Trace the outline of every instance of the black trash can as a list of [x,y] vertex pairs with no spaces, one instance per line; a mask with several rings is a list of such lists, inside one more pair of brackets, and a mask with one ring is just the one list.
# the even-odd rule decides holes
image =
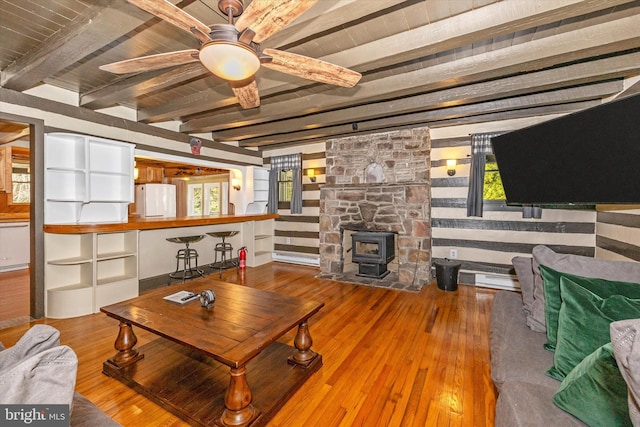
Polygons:
[[439,289],[446,291],[457,291],[458,285],[458,275],[461,264],[460,262],[452,261],[448,259],[436,260],[434,262],[436,274],[437,285]]

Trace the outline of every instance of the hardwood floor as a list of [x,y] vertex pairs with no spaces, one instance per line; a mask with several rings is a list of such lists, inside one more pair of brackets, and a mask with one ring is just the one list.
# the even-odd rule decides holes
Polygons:
[[29,269],[23,269],[0,273],[0,328],[23,322],[28,321],[30,312],[29,301],[30,294],[29,285]]
[[[323,355],[324,364],[284,406],[270,422],[269,426],[493,426],[495,397],[489,370],[489,312],[495,291],[461,285],[456,293],[440,291],[434,283],[418,293],[390,290],[317,279],[318,268],[278,263],[271,263],[257,268],[248,268],[243,279],[233,269],[223,273],[223,280],[325,302],[325,307],[312,317],[309,325],[314,349]],[[76,389],[123,426],[182,426],[187,424],[117,381],[102,374],[102,362],[114,354],[113,345],[118,328],[116,321],[99,313],[74,319],[44,319],[36,322],[49,324],[61,330],[61,343],[71,346],[78,355],[79,365]],[[12,345],[28,329],[29,323],[0,330],[0,339],[5,346]],[[151,334],[137,328],[138,346],[157,338]],[[295,330],[281,338],[282,342],[292,345]],[[217,275],[198,280],[217,280]]]

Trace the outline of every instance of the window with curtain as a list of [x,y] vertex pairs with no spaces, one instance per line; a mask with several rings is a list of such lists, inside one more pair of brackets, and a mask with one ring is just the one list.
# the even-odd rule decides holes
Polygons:
[[[502,184],[497,163],[493,151],[491,143],[491,138],[504,132],[495,132],[491,133],[473,134],[471,140],[471,164],[467,202],[467,216],[472,216],[483,217],[484,201],[502,202],[507,201]],[[541,218],[542,208],[534,206],[523,206],[522,210],[524,218]]]
[[281,170],[278,175],[278,202],[291,202],[293,191],[293,172],[290,168],[289,170]]
[[295,214],[302,213],[302,157],[300,153],[290,155],[278,156],[272,157],[270,161],[269,185],[268,208],[268,213],[277,213],[278,207],[278,202],[287,197],[290,197],[290,213]]
[[500,174],[495,156],[489,153],[485,158],[485,173],[483,185],[483,200],[502,201],[506,201],[506,197]]

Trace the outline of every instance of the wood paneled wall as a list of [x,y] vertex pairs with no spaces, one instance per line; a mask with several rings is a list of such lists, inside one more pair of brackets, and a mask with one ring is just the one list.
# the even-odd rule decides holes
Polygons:
[[629,261],[640,261],[640,209],[605,211],[600,211],[597,214],[596,231],[596,257],[606,259]]
[[[471,134],[476,133],[513,130],[546,120],[541,117],[452,127],[431,128],[431,169],[432,201],[431,205],[432,247],[434,259],[450,258],[451,250],[455,250],[462,265],[459,282],[475,285],[476,275],[482,274],[515,279],[511,259],[516,256],[530,256],[533,246],[545,244],[558,252],[592,256],[599,258],[640,261],[640,209],[598,212],[589,210],[565,209],[544,209],[541,219],[522,218],[521,208],[502,205],[485,204],[483,217],[466,217],[466,202],[470,166]],[[318,257],[319,186],[324,182],[324,143],[264,152],[266,165],[271,156],[302,152],[304,169],[314,167],[317,178],[316,183],[311,183],[305,173],[303,180],[303,215],[291,215],[287,207],[278,210],[280,215],[275,227],[275,251],[294,255]],[[457,159],[456,176],[447,176],[446,159]]]
[[[522,126],[518,123],[497,122],[446,128],[431,128],[432,147],[431,158],[432,209],[431,213],[432,235],[432,253],[434,259],[450,258],[452,250],[456,252],[461,265],[459,282],[475,284],[477,274],[515,278],[510,259],[516,256],[530,256],[532,248],[539,244],[544,244],[559,252],[595,256],[595,211],[552,209],[544,209],[541,219],[522,218],[521,208],[499,204],[485,203],[483,217],[466,217],[466,202],[470,169],[471,133],[512,130]],[[457,159],[456,175],[452,177],[447,176],[446,159]]]
[[[286,149],[271,150],[263,153],[265,166],[269,165],[271,156],[277,156],[298,153],[302,153],[303,179],[303,192],[302,196],[303,202],[302,214],[291,214],[289,203],[280,203],[278,211],[280,216],[275,222],[275,232],[274,248],[275,252],[298,258],[302,260],[316,262],[319,258],[319,221],[320,187],[325,181],[325,143],[317,143]],[[314,169],[316,182],[312,182],[307,175],[307,169]]]

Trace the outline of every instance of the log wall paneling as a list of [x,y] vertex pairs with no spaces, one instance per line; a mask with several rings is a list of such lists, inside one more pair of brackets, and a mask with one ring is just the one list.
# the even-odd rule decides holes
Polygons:
[[[520,207],[509,206],[501,202],[485,202],[483,217],[466,217],[466,199],[470,175],[471,133],[507,130],[502,122],[490,124],[479,124],[475,130],[473,126],[466,126],[458,132],[455,128],[443,129],[431,129],[432,142],[431,163],[432,206],[431,218],[433,259],[450,258],[453,250],[461,264],[459,283],[476,284],[476,275],[481,274],[502,277],[513,280],[515,276],[510,259],[516,256],[530,256],[532,248],[539,244],[544,244],[559,252],[595,256],[595,213],[575,210],[544,209],[542,219],[523,219]],[[449,159],[457,159],[456,174],[452,177],[447,175],[445,161]]]
[[[302,153],[302,203],[303,209],[301,214],[290,214],[290,202],[279,202],[278,207],[278,212],[280,216],[274,223],[274,252],[296,257],[300,257],[306,262],[310,257],[315,259],[319,258],[319,226],[320,188],[325,182],[326,165],[324,147],[324,143],[310,144],[286,149],[274,150],[263,153],[265,166],[269,166],[271,156],[276,156],[297,153]],[[308,169],[313,169],[316,181],[312,183],[307,174]]]
[[596,255],[598,258],[627,261],[640,261],[640,209],[631,209],[627,210],[607,211],[597,212],[596,233]]

